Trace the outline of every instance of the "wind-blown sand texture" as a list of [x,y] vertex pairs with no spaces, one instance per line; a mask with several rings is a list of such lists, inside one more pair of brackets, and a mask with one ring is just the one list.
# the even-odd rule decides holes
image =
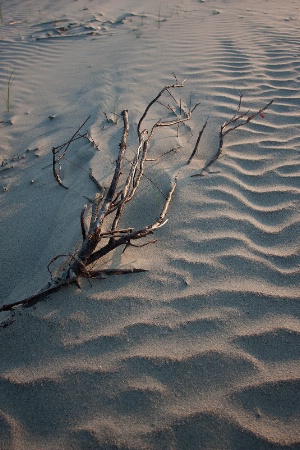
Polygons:
[[[148,103],[176,74],[179,80],[186,79],[182,99],[202,102],[192,116],[192,139],[184,128],[171,141],[159,136],[154,144],[161,154],[180,144],[183,149],[162,159],[162,164],[150,163],[146,173],[155,183],[146,182],[126,217],[129,225],[150,223],[163,203],[155,184],[167,189],[169,180],[178,174],[178,185],[168,213],[169,222],[155,234],[157,244],[116,252],[102,263],[109,268],[136,267],[149,270],[145,273],[83,281],[81,290],[74,286],[60,290],[33,308],[17,309],[15,313],[1,313],[0,344],[0,449],[73,450],[99,449],[204,450],[300,449],[300,311],[299,300],[300,88],[300,4],[291,0],[232,0],[180,1],[13,0],[1,2],[0,44],[1,136],[0,176],[1,228],[1,305],[36,293],[49,279],[47,265],[56,255],[72,253],[80,241],[80,214],[83,204],[96,193],[87,173],[91,165],[101,183],[111,176],[121,134],[121,119],[117,124],[107,123],[104,112],[110,117],[128,108],[132,131]],[[243,96],[243,110],[256,111],[274,98],[274,104],[260,117],[225,137],[223,154],[202,177],[193,177],[217,149],[219,127],[235,113],[241,92]],[[99,149],[87,142],[73,145],[63,166],[63,178],[69,189],[62,189],[52,177],[51,148],[67,140],[91,113],[88,128]],[[189,166],[185,166],[198,132],[209,115],[209,120],[197,155]],[[7,84],[11,72],[10,112],[6,112]],[[137,144],[133,133],[128,148]]]

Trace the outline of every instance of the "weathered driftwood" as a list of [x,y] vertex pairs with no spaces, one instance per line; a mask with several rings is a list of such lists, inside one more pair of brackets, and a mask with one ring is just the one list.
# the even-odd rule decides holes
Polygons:
[[[2,306],[0,311],[7,311],[21,305],[30,306],[66,285],[74,283],[78,285],[80,277],[94,278],[104,275],[121,274],[137,272],[141,272],[141,269],[109,270],[90,270],[89,266],[97,261],[110,252],[122,245],[127,248],[132,242],[152,234],[167,222],[166,216],[176,185],[176,179],[172,182],[168,193],[164,194],[165,200],[164,205],[156,221],[140,229],[129,228],[125,229],[119,228],[119,223],[127,203],[133,199],[143,177],[150,143],[158,127],[172,127],[190,120],[192,111],[181,108],[181,114],[173,120],[157,120],[150,130],[142,129],[143,123],[151,108],[160,98],[167,91],[174,99],[173,90],[183,87],[183,83],[178,83],[176,78],[176,84],[165,86],[159,93],[147,106],[138,123],[137,129],[138,141],[137,148],[133,157],[130,161],[130,165],[125,182],[122,186],[120,180],[123,168],[123,162],[129,160],[125,155],[129,130],[128,111],[124,109],[121,114],[123,121],[123,131],[113,176],[109,187],[106,191],[90,171],[90,177],[96,185],[100,192],[92,202],[90,219],[87,227],[85,214],[87,209],[87,204],[83,207],[80,217],[82,240],[81,246],[76,255],[71,255],[69,265],[57,275],[52,277],[47,286],[37,293],[20,301]],[[55,179],[62,187],[67,188],[61,180],[60,171],[60,164],[72,142],[85,135],[78,134],[88,120],[86,120],[66,143],[52,149],[53,159],[53,174]],[[108,229],[106,219],[110,214],[112,218],[109,222]],[[57,257],[52,260],[50,264],[54,261]]]
[[[31,306],[64,286],[75,283],[79,286],[80,277],[91,278],[100,278],[104,275],[116,275],[145,271],[141,269],[112,269],[90,270],[90,266],[115,249],[120,246],[124,246],[124,250],[130,245],[138,247],[149,244],[134,245],[132,242],[152,234],[167,222],[166,216],[176,185],[176,179],[172,182],[168,194],[164,193],[157,187],[165,199],[164,205],[157,220],[141,229],[127,228],[119,228],[119,223],[126,205],[134,198],[143,176],[154,184],[145,174],[145,162],[151,160],[148,156],[149,145],[158,128],[185,125],[191,118],[192,113],[198,105],[193,108],[185,109],[172,93],[175,89],[183,87],[183,83],[179,83],[175,77],[176,82],[172,85],[165,86],[147,106],[138,123],[137,130],[138,144],[132,160],[126,157],[127,138],[129,131],[128,110],[123,110],[121,114],[123,121],[123,131],[113,176],[109,188],[106,190],[93,175],[91,169],[89,175],[99,191],[92,202],[89,223],[87,227],[85,214],[88,208],[85,204],[80,216],[82,239],[81,247],[76,255],[69,255],[69,266],[55,276],[51,275],[51,279],[47,286],[35,294],[22,300],[1,307],[0,312],[11,310],[19,306]],[[215,155],[211,157],[200,172],[191,176],[201,176],[219,157],[222,153],[224,138],[228,133],[247,124],[256,116],[261,115],[272,104],[273,100],[253,114],[245,113],[241,114],[242,95],[240,95],[238,107],[233,117],[221,126],[219,134],[219,146]],[[86,123],[88,118],[77,130],[69,140],[61,145],[52,149],[53,159],[53,174],[56,181],[63,187],[68,189],[61,180],[61,162],[73,141],[85,137],[95,144],[88,132],[82,135],[80,132]],[[151,108],[154,104],[161,104],[173,113],[176,118],[169,120],[157,120],[149,131],[141,127]],[[193,150],[187,162],[188,165],[196,154],[204,131],[207,125],[208,118],[200,131]],[[124,184],[120,181],[124,161],[131,162]],[[165,92],[175,101],[175,107],[163,103],[159,100]],[[48,269],[55,260],[64,255],[58,255],[48,264]],[[108,230],[106,218],[111,215],[112,220],[108,221]],[[169,150],[166,154],[174,151],[178,148]]]

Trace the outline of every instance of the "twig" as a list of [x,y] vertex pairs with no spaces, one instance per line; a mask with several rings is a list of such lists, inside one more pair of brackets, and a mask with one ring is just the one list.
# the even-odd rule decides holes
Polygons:
[[64,254],[60,254],[58,255],[51,259],[51,260],[47,266],[47,269],[51,277],[52,280],[52,273],[50,269],[50,266],[58,259],[63,257],[67,257],[69,255]]
[[130,241],[126,244],[122,252],[123,253],[125,253],[126,249],[130,246],[137,248],[141,248],[147,246],[151,244],[155,244],[157,241],[157,239],[156,239],[152,240],[152,241],[141,244],[137,245],[139,244],[134,244]]
[[19,306],[23,306],[27,307],[32,306],[39,301],[43,300],[48,296],[53,293],[57,291],[62,287],[73,283],[77,283],[77,277],[74,277],[67,279],[57,283],[53,286],[44,289],[36,294],[33,295],[22,300],[9,304],[4,305],[0,308],[0,312],[5,311],[13,310],[14,308]]
[[98,278],[100,275],[100,277],[103,275],[120,275],[129,274],[146,272],[148,270],[144,269],[139,269],[133,268],[131,269],[109,269],[93,270],[89,271],[89,278]]
[[82,236],[83,240],[85,240],[87,235],[87,231],[85,225],[85,217],[84,219],[85,212],[87,208],[87,204],[86,206],[85,204],[82,210],[80,218],[81,226]]
[[[53,168],[53,174],[55,179],[63,188],[68,189],[68,187],[63,184],[60,176],[61,168],[60,161],[62,160],[66,153],[71,143],[82,136],[77,136],[79,132],[87,122],[91,116],[89,116],[80,126],[69,140],[65,143],[57,147],[52,147],[53,160],[52,164]],[[61,150],[62,152],[57,158],[57,156]],[[58,169],[57,171],[57,167],[58,165]]]
[[[100,191],[95,197],[91,207],[91,215],[87,224],[88,219],[85,215],[87,205],[83,207],[80,216],[80,222],[82,238],[81,246],[77,253],[70,255],[70,261],[67,267],[54,277],[50,271],[50,265],[62,255],[53,258],[48,267],[51,277],[50,284],[36,294],[14,304],[1,306],[0,311],[6,311],[20,305],[29,306],[66,285],[73,283],[79,284],[79,278],[92,278],[101,276],[105,274],[113,275],[137,272],[142,272],[144,269],[116,269],[88,270],[89,266],[111,251],[122,245],[126,247],[134,241],[152,234],[167,223],[166,215],[177,184],[176,178],[171,185],[167,196],[162,192],[156,184],[152,182],[165,197],[164,205],[157,220],[141,229],[135,229],[131,227],[119,227],[118,224],[123,214],[125,206],[134,198],[143,176],[149,179],[144,172],[150,143],[158,127],[171,127],[183,123],[191,118],[191,111],[184,111],[181,100],[179,104],[181,114],[174,120],[160,120],[152,125],[149,132],[145,130],[141,131],[142,124],[150,109],[166,91],[170,93],[173,88],[181,88],[183,84],[178,84],[176,79],[176,84],[167,86],[161,90],[157,96],[148,104],[138,123],[137,132],[138,144],[130,165],[127,175],[121,185],[123,166],[124,160],[128,160],[126,153],[129,128],[128,111],[124,110],[121,114],[123,121],[123,131],[114,171],[110,185],[106,191],[93,175],[92,170],[88,173],[91,179]],[[88,119],[86,119],[69,140],[62,145],[52,149],[53,157],[53,171],[56,181],[63,186],[60,176],[60,161],[64,158],[71,143],[78,138],[87,136],[79,133]],[[110,226],[106,227],[106,219],[109,214],[114,218],[108,222]],[[171,92],[171,97],[178,103]]]
[[[57,291],[63,287],[72,284],[78,284],[78,278],[79,277],[75,276],[68,279],[62,281],[53,286],[46,288],[39,292],[31,296],[19,301],[10,304],[6,304],[0,307],[0,312],[9,311],[21,306],[26,307],[30,307],[34,305],[38,302],[43,300],[51,294]],[[87,278],[98,278],[102,275],[120,275],[145,272],[148,270],[142,269],[137,269],[133,268],[131,269],[113,269],[93,270],[88,272]]]
[[[161,105],[170,111],[176,116],[178,117],[178,115],[176,111],[176,108],[172,107],[168,104],[167,105],[159,101],[156,102]],[[187,129],[189,133],[193,136],[192,130],[191,130],[190,126],[183,122],[183,124]],[[180,106],[180,115],[182,111],[181,110],[181,103]],[[197,105],[192,109],[194,110]],[[169,90],[168,92],[170,93]],[[179,124],[178,125],[179,127]]]
[[[273,99],[255,113],[248,116],[249,111],[243,114],[239,114],[241,108],[242,100],[242,95],[240,95],[239,101],[236,114],[228,121],[223,124],[220,129],[219,136],[219,144],[218,149],[216,153],[205,165],[200,172],[195,174],[191,175],[191,177],[203,176],[203,173],[219,158],[222,153],[223,148],[224,138],[228,133],[240,127],[244,126],[251,121],[255,117],[259,115],[263,117],[262,114],[273,102],[275,100]],[[231,126],[231,125],[244,118],[246,116],[248,117],[241,122],[240,122],[235,125]]]
[[203,133],[206,127],[208,122],[208,117],[204,124],[200,132],[199,133],[195,146],[192,153],[187,162],[187,165],[190,164],[198,149],[199,144]]
[[91,179],[93,181],[100,191],[101,192],[103,192],[105,189],[98,180],[94,177],[93,173],[92,168],[90,168],[89,175],[89,176]]
[[[165,152],[161,155],[155,158],[147,158],[146,161],[156,162],[157,161],[163,158],[167,155],[171,153],[175,152],[183,147],[180,146],[179,144],[179,146],[171,148],[171,149]],[[149,178],[149,182],[150,180],[153,184],[153,180],[152,182]],[[145,174],[144,175],[145,177]]]
[[142,134],[141,129],[141,127],[142,123],[146,116],[148,112],[152,105],[156,103],[158,99],[162,96],[164,92],[174,88],[179,88],[183,87],[183,83],[177,83],[176,81],[176,84],[170,85],[165,86],[158,94],[147,106],[139,121],[137,129],[138,135],[140,138]]
[[110,240],[108,244],[91,254],[86,263],[87,266],[91,264],[113,250],[121,245],[126,245],[129,241],[139,239],[145,237],[150,234],[153,234],[154,231],[159,228],[166,224],[167,220],[164,220],[171,200],[176,187],[176,180],[175,180],[170,190],[165,202],[164,207],[157,221],[151,225],[150,225],[138,230],[134,230],[116,240]]

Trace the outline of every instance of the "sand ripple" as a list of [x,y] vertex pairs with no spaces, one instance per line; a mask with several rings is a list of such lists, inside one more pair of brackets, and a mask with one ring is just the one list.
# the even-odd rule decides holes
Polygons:
[[[16,68],[11,112],[1,124],[3,153],[0,185],[9,189],[1,191],[1,291],[3,303],[30,294],[47,280],[47,264],[57,254],[75,249],[80,232],[79,215],[86,197],[94,196],[94,186],[85,184],[90,163],[101,181],[111,174],[121,132],[120,127],[107,123],[103,111],[110,115],[115,108],[128,108],[132,130],[148,102],[175,72],[179,79],[187,78],[186,102],[202,102],[193,117],[193,137],[186,128],[170,138],[172,145],[182,145],[181,151],[162,160],[160,172],[154,162],[148,162],[147,176],[155,182],[142,181],[142,206],[133,207],[124,218],[142,225],[160,209],[163,199],[155,184],[166,190],[172,178],[178,175],[178,186],[168,214],[169,222],[156,234],[160,242],[138,249],[129,247],[124,254],[116,252],[104,265],[115,267],[143,267],[150,272],[100,280],[84,280],[82,288],[62,290],[30,310],[21,310],[5,317],[0,327],[0,449],[199,450],[300,450],[300,388],[299,237],[300,225],[299,101],[300,97],[299,14],[296,2],[225,1],[139,2],[128,0],[120,7],[112,2],[54,2],[43,0],[37,3],[11,0],[10,7],[2,3],[0,88],[5,93],[8,72]],[[89,113],[91,133],[99,145],[98,150],[89,145],[75,149],[63,171],[71,189],[63,193],[53,182],[51,172],[51,147],[62,142]],[[219,127],[236,112],[240,91],[243,95],[243,110],[255,111],[275,98],[270,108],[243,128],[226,135],[222,155],[202,177],[191,178],[217,150]],[[210,116],[197,156],[189,167],[185,163],[195,142],[197,131]],[[164,133],[156,140],[159,156],[168,150]],[[129,138],[128,151],[136,144],[133,138]]]

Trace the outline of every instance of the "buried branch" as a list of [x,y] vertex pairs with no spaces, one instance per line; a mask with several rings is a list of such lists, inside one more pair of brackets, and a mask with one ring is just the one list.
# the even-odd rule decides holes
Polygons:
[[[137,132],[138,144],[133,156],[130,160],[126,153],[129,130],[128,110],[123,110],[121,114],[123,121],[123,131],[112,179],[106,191],[90,171],[90,177],[100,192],[95,197],[90,207],[90,216],[88,225],[86,217],[87,205],[83,207],[80,217],[82,240],[80,248],[75,255],[71,255],[68,267],[64,269],[56,276],[52,276],[47,286],[34,295],[11,304],[4,305],[0,308],[0,312],[11,310],[19,306],[30,306],[66,285],[75,283],[79,285],[79,278],[98,278],[104,275],[115,275],[144,271],[141,269],[91,270],[90,266],[118,247],[133,245],[132,242],[152,234],[159,228],[165,225],[167,221],[166,216],[176,185],[176,179],[172,182],[168,194],[163,194],[165,199],[164,204],[157,220],[141,229],[127,228],[120,228],[119,224],[127,204],[133,200],[144,175],[145,165],[149,151],[149,146],[158,128],[177,126],[191,119],[191,111],[182,109],[180,116],[173,119],[161,119],[154,123],[150,129],[142,129],[142,125],[152,106],[156,104],[162,95],[166,92],[174,98],[172,91],[182,87],[176,80],[176,84],[165,86],[153,100],[147,106],[138,123]],[[88,119],[87,119],[66,143],[52,149],[53,159],[53,174],[55,179],[62,187],[67,188],[61,180],[60,171],[60,164],[72,142],[84,136],[79,134]],[[128,173],[124,174],[123,164],[125,160],[130,162]],[[61,256],[53,258],[49,265]]]
[[[76,254],[69,255],[69,261],[68,266],[55,276],[49,270],[51,264],[63,255],[53,258],[48,267],[51,278],[47,286],[35,294],[22,300],[0,307],[0,312],[11,310],[19,306],[31,306],[66,285],[75,284],[79,285],[80,278],[102,278],[106,275],[115,275],[140,272],[144,269],[106,269],[94,270],[92,265],[99,261],[106,255],[122,245],[125,250],[128,246],[141,247],[155,241],[137,245],[133,243],[152,234],[158,229],[165,225],[167,221],[166,217],[177,183],[176,179],[172,182],[168,192],[164,193],[150,178],[145,175],[145,161],[154,161],[158,159],[149,158],[149,146],[158,129],[162,127],[178,127],[191,119],[192,113],[198,105],[193,108],[184,108],[181,102],[177,101],[173,91],[184,86],[175,79],[176,84],[165,86],[147,106],[138,123],[137,130],[137,146],[131,158],[126,154],[129,129],[128,110],[123,110],[121,114],[123,122],[123,130],[113,175],[109,186],[106,190],[90,171],[89,176],[94,183],[98,191],[89,207],[84,205],[80,215],[80,220],[82,239],[81,246]],[[164,197],[164,204],[157,219],[153,222],[139,229],[132,227],[120,227],[119,224],[127,205],[134,199],[143,177],[152,183]],[[201,176],[219,157],[222,153],[224,138],[228,133],[247,124],[255,117],[262,114],[273,102],[273,100],[253,114],[241,113],[242,95],[240,95],[238,107],[233,117],[221,126],[219,134],[219,145],[218,150],[205,165],[201,172],[191,176]],[[79,133],[86,123],[87,119],[66,143],[52,149],[53,159],[53,174],[56,181],[63,187],[67,189],[60,177],[60,164],[72,142],[87,136]],[[174,108],[168,104],[167,108],[172,114],[172,118],[156,121],[148,130],[143,128],[143,124],[154,104],[167,106],[161,102],[161,98],[166,92],[174,102]],[[197,153],[201,138],[209,120],[206,121],[200,131],[193,150],[186,164],[189,164]],[[123,162],[130,163],[126,173]],[[165,154],[172,152],[180,147],[171,150]]]
[[[241,114],[240,111],[242,103],[242,94],[240,94],[238,106],[236,112],[231,119],[226,122],[221,126],[219,134],[219,144],[218,149],[215,155],[210,158],[200,172],[195,174],[191,175],[192,177],[203,176],[204,172],[221,156],[223,148],[224,138],[227,134],[239,128],[244,126],[254,119],[254,117],[259,116],[264,117],[262,113],[273,103],[274,99],[273,99],[255,113],[249,114],[249,111]],[[207,122],[206,122],[199,135],[196,145],[196,150],[199,142]]]
[[60,165],[61,160],[65,157],[66,153],[72,142],[83,137],[83,136],[79,134],[80,131],[84,126],[87,122],[89,120],[90,116],[80,125],[80,126],[73,135],[68,141],[62,144],[57,147],[53,147],[52,150],[52,164],[53,174],[55,179],[63,188],[68,189],[68,187],[64,185],[61,179],[60,172],[61,174],[61,163]]

